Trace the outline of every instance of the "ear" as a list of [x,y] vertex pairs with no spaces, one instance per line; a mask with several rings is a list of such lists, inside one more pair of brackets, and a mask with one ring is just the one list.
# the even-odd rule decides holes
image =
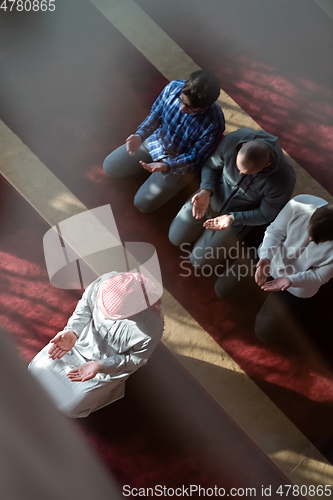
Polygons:
[[265,168],[271,165],[271,162],[269,162],[267,163]]

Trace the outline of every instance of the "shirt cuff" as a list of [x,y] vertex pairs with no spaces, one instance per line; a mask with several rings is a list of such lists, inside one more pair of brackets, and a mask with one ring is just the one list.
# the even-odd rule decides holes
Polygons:
[[238,213],[236,212],[229,212],[229,216],[230,214],[233,218],[233,220],[232,225],[236,226],[240,224],[243,221],[241,221]]
[[171,170],[170,166],[167,161],[162,160],[163,163],[167,166],[167,170],[161,172],[165,175],[171,172]]
[[260,247],[258,250],[258,255],[260,259],[264,259],[267,258],[271,263],[274,256],[274,250],[271,248],[264,248]]
[[64,329],[64,331],[71,331],[75,334],[78,339],[80,334],[72,328],[71,327],[67,327],[67,325]]
[[200,186],[200,190],[203,189],[205,189],[211,191],[211,195],[210,195],[211,197],[214,193],[214,188],[215,186],[208,183],[202,182],[201,182]]
[[142,132],[138,131],[136,131],[134,135],[136,135],[140,136],[142,143],[143,145],[143,143],[147,138],[148,136],[149,138],[149,135],[145,136],[146,135]]

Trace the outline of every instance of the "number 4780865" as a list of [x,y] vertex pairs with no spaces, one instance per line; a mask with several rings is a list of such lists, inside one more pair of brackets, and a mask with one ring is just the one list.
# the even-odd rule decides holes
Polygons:
[[33,11],[55,11],[55,0],[3,0],[0,6],[0,10],[1,9],[5,11],[9,10],[10,11],[26,11],[24,12]]

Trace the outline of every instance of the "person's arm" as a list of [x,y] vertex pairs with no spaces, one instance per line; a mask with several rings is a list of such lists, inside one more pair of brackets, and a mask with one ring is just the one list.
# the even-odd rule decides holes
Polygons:
[[97,284],[100,280],[99,278],[89,285],[83,294],[76,307],[71,317],[70,317],[64,330],[69,330],[75,333],[77,337],[79,337],[86,325],[90,322],[92,318],[91,296]]
[[157,332],[160,328],[161,334],[153,337],[147,335],[142,335],[142,332],[135,326],[130,326],[126,324],[120,325],[117,335],[122,336],[133,337],[138,336],[137,340],[129,350],[125,353],[118,354],[100,361],[103,366],[102,372],[114,376],[120,376],[124,374],[128,375],[147,363],[148,359],[158,344],[162,335],[162,330],[163,328],[160,317],[158,317],[156,328]]
[[269,223],[274,220],[289,200],[293,186],[281,186],[281,189],[271,189],[270,192],[264,195],[258,208],[245,211],[231,211],[230,214],[234,215],[234,220],[233,224],[236,226],[242,225],[251,226],[256,226]]
[[215,120],[213,124],[209,126],[209,127],[197,142],[186,152],[174,158],[165,160],[164,162],[167,166],[167,171],[173,173],[177,173],[178,175],[182,175],[189,171],[195,171],[199,169],[213,152],[221,139],[224,129],[224,125],[220,124]]
[[228,140],[225,138],[220,143],[218,147],[213,154],[206,161],[201,171],[201,178],[200,191],[193,196],[191,201],[193,205],[192,210],[192,214],[194,218],[199,219],[205,215],[210,202],[210,197],[214,194],[218,180],[219,180],[222,173],[224,163],[223,162],[221,145],[223,141]]
[[152,105],[150,114],[146,118],[137,129],[134,135],[138,135],[141,139],[142,143],[148,137],[161,125],[162,121],[163,106],[165,101],[169,95],[170,89],[172,82],[166,86]]
[[209,191],[214,194],[216,187],[216,185],[222,173],[224,165],[223,156],[223,149],[222,145],[224,141],[228,141],[228,136],[221,141],[219,145],[215,151],[206,161],[201,171],[201,180],[200,189]]
[[331,264],[301,272],[291,275],[277,278],[264,284],[261,288],[265,291],[284,291],[291,287],[296,288],[304,289],[307,297],[313,296],[323,284],[327,283],[333,276],[333,262]]
[[288,276],[291,282],[291,286],[295,288],[306,288],[311,290],[316,288],[318,290],[320,286],[328,282],[333,276],[333,261],[332,263],[315,268],[314,268],[291,275]]
[[273,222],[267,227],[262,244],[259,248],[258,252],[260,259],[268,259],[271,261],[276,252],[280,249],[281,244],[285,239],[287,235],[287,231],[288,223],[291,220],[293,212],[292,207],[292,199],[281,211]]
[[88,324],[92,317],[92,313],[89,300],[97,281],[97,280],[88,286],[79,302],[78,303],[74,312],[63,331],[59,332],[55,337],[50,340],[51,346],[48,352],[52,359],[59,359],[61,358],[74,347],[77,339],[81,333],[84,327]]
[[92,361],[85,363],[76,369],[70,371],[67,375],[70,380],[74,382],[83,382],[94,378],[98,372],[110,375],[117,378],[121,378],[123,376],[127,376],[135,371],[140,367],[145,365],[154,350],[158,344],[162,335],[162,325],[158,319],[158,324],[156,324],[157,332],[159,328],[161,335],[157,335],[153,338],[147,335],[142,335],[142,332],[135,326],[131,326],[124,324],[118,326],[117,336],[127,338],[137,335],[138,339],[125,354],[117,354],[111,357],[102,360]]

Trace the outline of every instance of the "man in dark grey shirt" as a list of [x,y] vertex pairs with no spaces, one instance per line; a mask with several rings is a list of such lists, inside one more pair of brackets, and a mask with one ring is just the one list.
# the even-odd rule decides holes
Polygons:
[[178,246],[195,243],[190,258],[191,263],[199,268],[208,263],[214,265],[221,261],[221,255],[225,260],[226,254],[220,251],[233,245],[253,227],[270,223],[277,215],[290,198],[295,184],[295,175],[292,167],[284,156],[277,137],[265,132],[244,128],[228,134],[220,143],[216,151],[205,164],[202,170],[202,179],[200,189],[182,208],[171,224],[169,235],[170,241]]

